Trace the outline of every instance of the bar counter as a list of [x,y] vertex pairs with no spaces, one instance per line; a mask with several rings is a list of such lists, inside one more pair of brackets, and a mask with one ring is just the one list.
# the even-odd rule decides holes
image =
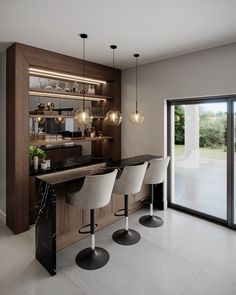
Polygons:
[[[89,210],[86,210],[69,206],[64,199],[68,191],[79,190],[83,183],[84,178],[88,175],[103,173],[118,167],[120,174],[124,166],[135,165],[148,161],[154,158],[159,158],[158,156],[148,155],[142,155],[136,157],[128,158],[116,161],[108,161],[104,159],[100,163],[91,161],[89,165],[81,167],[53,173],[37,176],[37,181],[39,181],[39,186],[36,204],[36,258],[48,271],[52,275],[56,275],[56,252],[87,236],[78,233],[78,229],[89,223]],[[123,199],[120,195],[112,194],[111,202],[106,207],[96,210],[97,222],[100,229],[118,220],[118,217],[114,217],[114,212],[119,209],[123,208]],[[149,195],[149,186],[143,185],[141,191],[137,194],[129,197],[129,208],[132,213],[143,206],[140,200]],[[158,192],[162,195],[162,189]],[[162,199],[160,194],[157,198]]]

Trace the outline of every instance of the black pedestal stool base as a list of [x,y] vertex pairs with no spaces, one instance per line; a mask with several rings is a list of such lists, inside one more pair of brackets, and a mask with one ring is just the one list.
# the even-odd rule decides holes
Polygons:
[[102,267],[108,262],[109,258],[110,257],[108,252],[104,249],[99,247],[95,247],[95,248],[93,251],[92,248],[87,248],[78,253],[76,257],[76,262],[78,266],[84,269],[89,270],[93,270],[98,269]]
[[134,245],[134,244],[138,243],[141,238],[140,234],[136,231],[131,229],[125,230],[126,229],[121,229],[113,233],[112,237],[115,242],[121,245]]
[[147,215],[143,216],[139,219],[139,223],[143,225],[144,226],[154,228],[162,226],[164,222],[163,221],[160,217],[156,216]]

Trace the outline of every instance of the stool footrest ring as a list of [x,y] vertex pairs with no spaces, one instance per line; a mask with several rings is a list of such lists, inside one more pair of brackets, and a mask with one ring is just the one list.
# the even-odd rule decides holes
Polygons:
[[[125,212],[125,207],[124,209],[120,209],[115,211],[114,214],[114,215],[119,217],[124,216],[125,216],[124,210]],[[119,212],[123,212],[124,213],[119,213]],[[129,209],[128,212],[130,212]]]
[[[91,233],[91,230],[85,231],[82,230],[85,228],[91,226],[91,224],[88,224],[84,226],[77,231],[81,234],[87,234]],[[95,231],[99,230],[98,229],[98,224],[95,224]]]

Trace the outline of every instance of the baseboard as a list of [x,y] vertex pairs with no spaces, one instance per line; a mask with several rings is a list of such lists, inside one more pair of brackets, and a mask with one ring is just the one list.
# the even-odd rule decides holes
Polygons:
[[6,223],[6,215],[0,208],[0,219],[5,225]]

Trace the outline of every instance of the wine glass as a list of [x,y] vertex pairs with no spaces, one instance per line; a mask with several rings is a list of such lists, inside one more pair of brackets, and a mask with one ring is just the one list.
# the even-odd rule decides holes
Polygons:
[[41,78],[38,78],[38,88],[41,89],[42,87],[42,85]]
[[54,89],[53,88],[50,84],[50,80],[48,78],[47,84],[45,88],[45,89],[50,90]]
[[62,87],[61,89],[59,82],[57,80],[56,83],[55,90],[58,91],[62,91]]

